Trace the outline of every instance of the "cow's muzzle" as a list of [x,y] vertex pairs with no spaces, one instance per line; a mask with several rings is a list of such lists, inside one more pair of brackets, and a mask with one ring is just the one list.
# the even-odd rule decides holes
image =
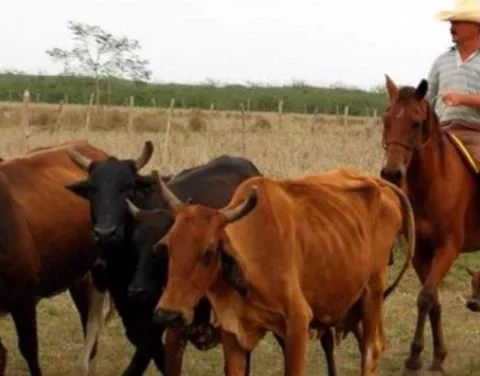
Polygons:
[[154,314],[153,320],[156,324],[174,327],[185,326],[186,322],[184,315],[179,311],[172,311],[161,309],[157,309]]
[[119,231],[117,226],[111,226],[109,227],[94,227],[92,231],[93,238],[96,243],[105,244],[109,244],[118,242],[120,240]]

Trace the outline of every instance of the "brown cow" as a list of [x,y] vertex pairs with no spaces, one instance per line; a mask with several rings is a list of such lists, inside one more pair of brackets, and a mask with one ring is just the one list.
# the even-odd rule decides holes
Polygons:
[[[272,331],[284,339],[285,375],[303,375],[309,327],[317,329],[320,334],[329,326],[339,323],[360,298],[362,325],[362,375],[376,375],[378,361],[383,348],[382,308],[385,278],[390,252],[400,232],[408,234],[408,252],[406,261],[398,277],[385,293],[389,293],[399,282],[408,267],[414,248],[414,222],[412,209],[406,196],[392,184],[372,176],[367,177],[349,169],[339,169],[320,175],[308,175],[294,179],[274,180],[264,177],[253,177],[240,184],[227,207],[220,210],[181,202],[161,180],[156,178],[163,195],[172,209],[175,220],[169,232],[156,246],[166,246],[170,256],[167,287],[155,310],[158,320],[173,326],[188,324],[192,321],[192,310],[200,297],[206,295],[214,309],[215,319],[221,329],[227,375],[244,375],[247,351],[252,351],[268,331]],[[150,212],[141,210],[135,215],[140,219],[147,217]]]
[[[25,155],[2,162],[0,166],[0,209],[2,217],[0,224],[0,313],[11,313],[17,331],[19,350],[26,359],[31,375],[42,375],[38,359],[38,345],[36,321],[36,304],[39,299],[48,297],[68,289],[80,314],[84,332],[90,303],[90,297],[93,286],[89,270],[97,256],[97,251],[91,240],[91,225],[87,203],[64,188],[66,184],[86,178],[86,172],[72,162],[66,149],[74,147],[90,158],[97,160],[108,157],[103,151],[83,141],[72,141],[53,147],[37,149]],[[6,353],[0,347],[0,364]]]

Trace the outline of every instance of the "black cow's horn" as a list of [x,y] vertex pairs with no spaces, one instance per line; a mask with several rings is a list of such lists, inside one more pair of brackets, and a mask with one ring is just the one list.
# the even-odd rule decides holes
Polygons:
[[160,176],[157,170],[152,170],[152,174],[157,183],[157,186],[162,197],[165,199],[172,210],[181,205],[183,205],[183,203],[167,186],[160,177]]
[[139,156],[135,162],[135,166],[136,170],[140,170],[142,168],[148,163],[151,158],[153,154],[153,143],[149,140],[145,142],[141,155]]
[[128,209],[134,218],[138,219],[141,211],[130,199],[127,198],[125,199]]
[[73,148],[69,148],[67,151],[72,161],[74,162],[83,169],[87,171],[88,171],[90,166],[92,162],[92,160],[79,153],[78,151]]
[[231,209],[221,209],[220,211],[225,217],[228,223],[231,223],[235,221],[240,219],[254,209],[257,203],[257,191],[258,187],[255,185],[251,187],[251,191],[249,195],[242,203],[235,207]]

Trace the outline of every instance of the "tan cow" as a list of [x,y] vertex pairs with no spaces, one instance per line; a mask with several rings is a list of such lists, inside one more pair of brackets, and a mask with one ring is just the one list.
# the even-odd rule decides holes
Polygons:
[[[362,375],[376,375],[379,358],[383,349],[382,300],[399,282],[409,265],[414,247],[414,219],[409,201],[398,188],[379,178],[363,175],[351,169],[338,169],[327,173],[280,180],[258,177],[251,178],[239,185],[228,206],[220,210],[181,202],[155,174],[162,193],[171,206],[175,221],[169,233],[156,244],[166,245],[169,253],[169,277],[166,289],[156,308],[157,319],[169,325],[188,325],[192,320],[192,308],[205,294],[213,306],[217,322],[221,329],[226,375],[244,375],[246,353],[253,350],[269,330],[284,338],[285,376],[303,376],[309,329],[316,328],[320,334],[328,327],[340,323],[359,298],[362,323]],[[387,267],[392,247],[401,232],[407,234],[408,250],[405,264],[394,283],[384,292]],[[150,213],[136,208],[134,212],[140,220]]]

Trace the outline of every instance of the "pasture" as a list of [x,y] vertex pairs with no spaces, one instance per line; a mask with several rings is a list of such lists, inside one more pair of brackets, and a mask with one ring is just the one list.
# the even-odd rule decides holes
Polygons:
[[[173,115],[168,155],[165,161],[163,149],[168,110],[135,109],[131,130],[127,130],[128,110],[117,107],[99,113],[92,109],[91,127],[88,136],[84,129],[85,109],[79,106],[66,106],[62,109],[54,105],[33,105],[30,109],[31,136],[29,141],[30,147],[49,145],[71,139],[86,138],[93,144],[119,157],[137,157],[146,139],[154,141],[155,151],[151,161],[141,173],[148,174],[153,167],[165,174],[176,172],[222,154],[243,155],[252,160],[265,175],[279,178],[313,172],[320,172],[340,166],[354,167],[364,172],[378,175],[383,157],[381,145],[381,125],[378,119],[352,118],[346,126],[335,117],[318,115],[286,115],[280,120],[277,113],[247,113],[243,119],[239,112],[177,110]],[[462,268],[467,265],[480,268],[480,254],[462,255],[456,262],[440,288],[446,344],[449,351],[446,363],[447,374],[454,376],[477,375],[480,371],[480,316],[467,310],[458,298],[458,294],[467,294],[469,286],[469,276]],[[82,345],[81,325],[68,293],[62,293],[54,298],[40,302],[38,306],[39,349],[41,365],[45,375],[68,375]],[[400,284],[386,303],[384,312],[386,335],[389,346],[382,360],[379,375],[400,375],[410,346],[416,318],[416,298],[420,285],[411,267]],[[117,316],[102,332],[94,375],[118,375],[125,367],[132,353],[132,347],[124,335],[122,327]],[[21,153],[20,104],[0,104],[0,157],[11,158]],[[184,358],[184,376],[223,375],[223,358],[220,347],[208,352],[200,352],[189,345]],[[280,349],[269,334],[252,355],[252,375],[272,376],[283,374],[283,361]],[[8,352],[7,375],[28,375],[26,363],[19,353],[11,319],[3,316],[0,320],[0,334]],[[348,336],[337,351],[340,375],[357,375],[360,362],[359,353],[353,336]],[[324,356],[318,342],[310,341],[306,375],[326,374]],[[425,339],[424,365],[429,366],[431,358],[431,341],[430,328],[427,323]],[[392,280],[403,262],[403,254],[397,253],[388,279]],[[151,363],[147,375],[158,374]]]

